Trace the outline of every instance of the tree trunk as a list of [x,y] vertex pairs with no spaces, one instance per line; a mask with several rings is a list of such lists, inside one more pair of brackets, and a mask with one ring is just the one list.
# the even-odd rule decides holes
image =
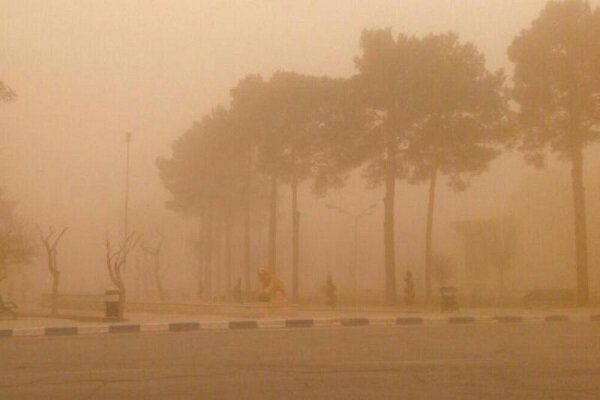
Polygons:
[[251,171],[252,163],[251,152],[251,148],[248,149],[247,170],[244,209],[244,269],[245,291],[248,295],[251,290],[251,217],[250,213],[251,211],[250,197],[251,199],[251,178],[252,180]]
[[388,139],[387,148],[387,155],[385,165],[385,186],[384,209],[384,242],[385,264],[385,297],[387,305],[394,305],[396,302],[396,281],[394,235],[394,211],[395,189],[395,177],[394,150],[390,139]]
[[204,280],[204,295],[206,299],[211,299],[212,293],[212,263],[213,241],[213,226],[214,210],[212,200],[209,205],[207,220],[205,226],[205,256],[204,271],[205,275]]
[[572,163],[572,184],[574,211],[575,237],[576,266],[577,270],[577,301],[578,305],[583,306],[588,304],[589,296],[588,266],[587,245],[586,213],[585,202],[585,191],[583,183],[583,159],[581,145],[582,144],[578,143],[573,146]]
[[60,272],[55,270],[52,274],[52,284],[51,313],[52,315],[56,315],[58,311],[58,291],[60,276]]
[[250,214],[250,208],[248,206],[244,213],[245,213],[244,218],[244,287],[246,293],[250,293],[251,289],[251,237]]
[[160,274],[160,249],[158,249],[155,254],[153,254],[154,267],[153,276],[154,283],[157,291],[159,300],[164,302],[165,297],[161,279]]
[[291,184],[292,198],[292,270],[292,296],[293,302],[298,303],[299,299],[299,245],[300,213],[298,210],[298,198],[297,200],[298,184],[297,179],[293,175]]
[[217,220],[213,222],[214,232],[214,249],[213,262],[214,270],[213,293],[213,298],[217,298],[223,294],[223,259],[224,261],[223,252],[223,225],[222,215],[216,214]]
[[200,221],[199,232],[199,239],[197,244],[198,248],[196,250],[198,255],[197,259],[198,263],[198,272],[197,293],[197,297],[200,298],[203,296],[204,289],[203,280],[204,269],[206,258],[206,230],[207,214],[205,210],[203,213],[203,217]]
[[352,266],[349,272],[349,280],[352,294],[356,296],[357,286],[357,281],[358,259],[358,227],[360,215],[356,215],[354,216],[353,239],[353,257]]
[[433,250],[432,243],[433,223],[435,199],[436,184],[437,178],[437,168],[434,168],[430,179],[427,219],[426,226],[426,241],[425,264],[425,277],[426,297],[427,301],[431,300],[432,290],[431,269],[432,271],[432,256]]
[[228,300],[231,296],[232,290],[232,276],[231,253],[232,253],[231,246],[231,213],[230,206],[228,203],[226,211],[224,225],[224,239],[225,241],[224,246],[224,250],[225,284],[225,290]]
[[152,298],[153,294],[151,279],[152,279],[151,275],[151,271],[149,271],[148,265],[144,265],[146,266],[143,266],[142,276],[143,286],[143,299],[148,299]]
[[269,216],[269,255],[268,259],[271,270],[274,274],[276,271],[276,240],[277,218],[277,179],[274,173],[271,177],[271,184]]

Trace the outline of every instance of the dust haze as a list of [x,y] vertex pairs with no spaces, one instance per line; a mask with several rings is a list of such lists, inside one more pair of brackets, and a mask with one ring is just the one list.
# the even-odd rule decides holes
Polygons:
[[[61,294],[100,294],[114,286],[106,267],[106,232],[114,246],[122,242],[126,212],[129,232],[141,238],[130,254],[123,275],[129,301],[181,301],[234,302],[234,287],[239,278],[243,292],[255,292],[259,267],[272,267],[284,286],[289,301],[324,303],[323,288],[330,274],[336,285],[339,304],[404,302],[406,272],[412,272],[417,300],[426,297],[426,241],[429,181],[397,177],[395,184],[393,240],[394,295],[390,298],[389,265],[384,238],[385,184],[368,180],[367,161],[350,166],[328,165],[329,170],[339,168],[341,183],[317,195],[311,175],[298,186],[299,218],[297,280],[294,276],[294,216],[289,179],[281,177],[277,189],[275,250],[270,236],[270,179],[274,171],[260,165],[260,147],[251,169],[257,195],[251,200],[249,258],[245,258],[244,193],[231,190],[214,201],[234,205],[230,215],[221,211],[212,216],[213,230],[207,239],[208,206],[200,200],[186,208],[161,177],[160,165],[174,160],[176,143],[219,112],[235,113],[231,90],[250,75],[259,75],[267,87],[280,70],[342,82],[361,74],[354,59],[365,57],[360,41],[365,32],[390,32],[393,39],[402,34],[418,38],[454,31],[460,44],[472,43],[485,58],[485,68],[492,74],[503,68],[506,87],[512,87],[515,64],[508,59],[507,47],[544,9],[546,0],[312,1],[33,1],[1,1],[0,22],[0,80],[17,94],[11,102],[0,102],[0,182],[3,200],[15,201],[14,213],[33,248],[26,262],[11,265],[1,290],[21,302],[38,304],[41,295],[50,293],[52,283],[45,251],[36,226],[45,232],[69,227],[57,247]],[[435,297],[440,286],[452,286],[469,299],[493,302],[519,301],[528,290],[543,288],[576,289],[577,273],[570,161],[548,150],[544,169],[536,169],[526,162],[517,138],[493,146],[500,154],[471,176],[465,190],[456,190],[449,174],[438,173],[431,241],[433,264],[441,264],[429,279]],[[592,143],[583,149],[590,299],[597,302],[600,285],[600,178],[599,146]],[[515,247],[508,263],[499,268],[480,254],[470,254],[466,230],[512,220],[511,243]],[[139,245],[154,246],[161,239],[160,265],[161,295],[152,282],[153,257]],[[132,133],[129,148],[128,206],[125,210],[127,133]],[[189,181],[203,182],[200,169],[191,169]],[[511,99],[507,108],[516,113],[518,103]],[[235,128],[244,133],[249,130],[243,123]],[[329,154],[341,154],[333,144]],[[297,298],[291,299],[297,281]]]

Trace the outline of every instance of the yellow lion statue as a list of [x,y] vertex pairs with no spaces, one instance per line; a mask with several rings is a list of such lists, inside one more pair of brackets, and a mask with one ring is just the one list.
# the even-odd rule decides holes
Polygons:
[[281,298],[285,299],[286,297],[285,289],[282,281],[278,278],[275,275],[268,267],[264,266],[258,269],[258,282],[259,286],[258,291],[258,300],[264,302],[268,302],[272,300],[281,295]]

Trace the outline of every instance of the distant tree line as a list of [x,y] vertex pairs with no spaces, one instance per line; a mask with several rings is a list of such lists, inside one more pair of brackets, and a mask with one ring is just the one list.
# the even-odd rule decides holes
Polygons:
[[[501,71],[487,70],[484,56],[473,44],[463,42],[455,33],[431,34],[421,37],[400,34],[394,37],[390,29],[365,30],[360,37],[360,54],[355,60],[357,74],[347,79],[309,76],[280,70],[267,80],[258,75],[248,75],[232,89],[229,107],[218,106],[175,141],[171,157],[156,160],[161,178],[173,197],[167,205],[180,213],[200,219],[201,237],[197,243],[202,274],[198,288],[199,295],[212,296],[215,272],[223,272],[226,291],[232,290],[232,228],[239,225],[243,231],[243,268],[245,289],[250,290],[253,222],[263,209],[268,209],[268,265],[275,270],[279,265],[276,252],[278,196],[281,186],[289,186],[292,221],[292,298],[299,300],[300,240],[299,187],[309,181],[316,195],[343,185],[350,172],[360,167],[369,186],[384,186],[384,212],[383,239],[386,301],[393,305],[397,299],[394,226],[396,182],[428,183],[424,287],[428,299],[432,293],[433,233],[436,188],[443,176],[453,190],[466,190],[471,179],[485,171],[493,159],[510,146],[522,150],[527,161],[540,167],[549,148],[572,165],[578,301],[586,305],[589,295],[582,149],[600,136],[600,8],[594,9],[584,0],[550,1],[536,20],[516,37],[507,52],[516,69],[510,82]],[[214,271],[216,251],[223,244],[222,271]]]

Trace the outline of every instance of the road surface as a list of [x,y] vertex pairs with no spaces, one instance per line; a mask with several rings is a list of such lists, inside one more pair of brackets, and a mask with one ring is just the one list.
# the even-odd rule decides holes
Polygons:
[[600,323],[571,323],[368,327],[196,332],[92,335],[65,337],[4,338],[0,340],[0,399],[349,399],[600,399]]

